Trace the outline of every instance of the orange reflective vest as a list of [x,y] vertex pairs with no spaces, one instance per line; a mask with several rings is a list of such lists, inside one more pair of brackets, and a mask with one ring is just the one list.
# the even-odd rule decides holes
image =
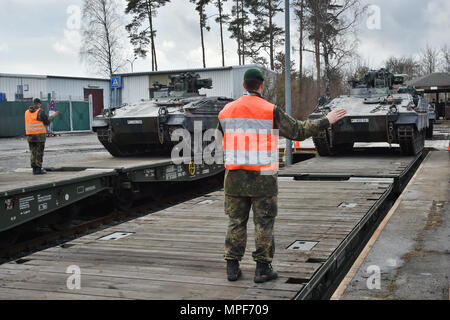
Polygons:
[[26,135],[41,134],[45,134],[46,132],[46,127],[42,121],[38,121],[37,119],[40,108],[34,112],[30,112],[28,109],[25,113],[25,127]]
[[243,96],[237,100],[227,104],[219,114],[219,120],[224,133],[223,146],[225,157],[225,168],[232,170],[244,169],[242,170],[261,171],[274,170],[278,169],[278,135],[273,132],[274,123],[273,117],[274,109],[274,105],[257,96]]

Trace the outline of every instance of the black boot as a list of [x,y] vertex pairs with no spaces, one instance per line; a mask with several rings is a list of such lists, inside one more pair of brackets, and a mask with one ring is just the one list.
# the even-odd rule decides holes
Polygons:
[[46,170],[39,167],[36,167],[36,171],[34,172],[33,173],[33,174],[37,174],[37,175],[41,174],[45,174],[47,173]]
[[255,273],[254,282],[257,283],[261,283],[272,280],[276,279],[278,276],[277,272],[273,270],[271,264],[259,262],[257,262]]
[[39,167],[34,167],[33,165],[32,170],[33,174],[38,174],[36,173],[38,168]]
[[241,275],[241,271],[239,267],[239,261],[235,260],[227,260],[227,276],[229,281],[235,281],[239,279]]

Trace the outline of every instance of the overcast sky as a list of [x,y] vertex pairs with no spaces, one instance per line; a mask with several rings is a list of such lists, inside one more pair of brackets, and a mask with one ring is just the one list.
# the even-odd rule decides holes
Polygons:
[[[91,69],[80,61],[78,54],[81,38],[76,25],[76,10],[82,7],[83,0],[0,0],[0,73],[42,74],[76,76],[95,76]],[[414,55],[427,44],[434,47],[440,47],[445,44],[450,45],[450,0],[361,0],[363,5],[375,5],[380,11],[378,24],[376,10],[370,10],[359,22],[359,46],[358,51],[363,60],[375,68],[380,67],[389,56]],[[157,53],[159,70],[185,68],[202,67],[202,61],[198,20],[198,15],[193,6],[188,0],[173,0],[159,11],[155,24],[157,31]],[[206,33],[206,59],[207,67],[221,66],[220,44],[218,26],[211,17],[211,31]],[[225,31],[226,65],[237,65],[236,43]],[[134,71],[151,71],[151,61],[140,59],[134,63]],[[293,45],[297,45],[296,22],[292,19],[292,36]],[[280,14],[277,18],[278,23],[284,27],[284,16]],[[208,15],[214,15],[216,10],[212,5],[208,10]],[[312,65],[311,54],[306,54],[307,64]],[[125,0],[116,0],[122,3],[121,13],[123,11]],[[129,63],[123,71],[130,72]]]

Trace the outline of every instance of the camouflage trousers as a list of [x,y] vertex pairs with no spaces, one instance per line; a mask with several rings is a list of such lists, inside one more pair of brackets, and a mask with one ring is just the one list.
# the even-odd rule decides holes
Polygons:
[[267,197],[238,197],[225,195],[225,212],[229,217],[229,223],[225,243],[225,260],[241,260],[245,252],[247,240],[247,224],[249,217],[250,208],[252,208],[253,214],[253,219],[255,226],[255,250],[252,254],[254,260],[265,263],[271,263],[275,252],[274,232],[274,224],[277,213],[277,196]]
[[30,160],[31,164],[31,167],[37,167],[42,168],[43,156],[44,154],[45,142],[30,142],[29,140],[29,147],[31,154]]

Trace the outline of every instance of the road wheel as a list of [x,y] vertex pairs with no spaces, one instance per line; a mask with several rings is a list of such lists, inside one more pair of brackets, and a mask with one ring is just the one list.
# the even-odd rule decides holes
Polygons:
[[418,131],[416,127],[410,126],[401,126],[398,130],[398,134],[400,147],[403,154],[413,156],[419,154],[424,148],[425,137],[426,133],[425,130]]
[[349,143],[345,143],[337,144],[331,146],[330,142],[329,133],[328,131],[322,131],[317,137],[313,137],[313,141],[317,151],[320,156],[331,156],[339,154],[343,154],[351,152],[353,150],[354,142]]

